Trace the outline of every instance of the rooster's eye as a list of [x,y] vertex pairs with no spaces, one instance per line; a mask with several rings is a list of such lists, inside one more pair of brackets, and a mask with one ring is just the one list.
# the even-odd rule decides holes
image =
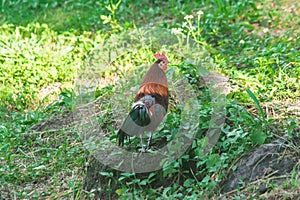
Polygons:
[[165,63],[164,61],[160,61],[159,63],[159,67],[162,68],[164,68],[162,67],[166,64]]

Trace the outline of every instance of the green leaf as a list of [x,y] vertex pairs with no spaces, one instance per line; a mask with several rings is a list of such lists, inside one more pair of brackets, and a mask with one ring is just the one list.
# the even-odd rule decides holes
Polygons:
[[264,132],[253,132],[250,136],[251,141],[255,144],[257,144],[262,145],[265,141],[267,136],[266,135]]
[[41,170],[46,169],[46,166],[45,165],[41,165],[32,169],[37,170]]
[[265,114],[261,106],[260,105],[259,101],[258,100],[254,94],[252,93],[250,89],[246,89],[246,91],[251,98],[254,102],[258,108],[263,121],[266,122],[265,118]]
[[113,173],[111,172],[101,172],[99,173],[103,176],[109,177],[113,177]]

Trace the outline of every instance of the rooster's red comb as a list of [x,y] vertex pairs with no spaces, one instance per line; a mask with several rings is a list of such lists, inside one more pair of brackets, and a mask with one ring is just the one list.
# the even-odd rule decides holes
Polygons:
[[157,59],[164,60],[165,62],[169,62],[169,61],[165,54],[163,53],[158,53],[154,54],[154,57]]

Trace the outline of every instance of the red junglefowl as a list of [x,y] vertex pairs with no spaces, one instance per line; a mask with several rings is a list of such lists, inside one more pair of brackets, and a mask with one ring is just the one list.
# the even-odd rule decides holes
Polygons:
[[163,54],[158,53],[154,55],[157,60],[155,62],[150,68],[145,76],[135,97],[131,110],[122,125],[118,133],[118,145],[123,147],[125,137],[132,135],[139,136],[141,139],[142,151],[144,151],[143,140],[143,136],[144,132],[150,133],[150,135],[146,149],[150,147],[150,144],[152,137],[153,132],[158,126],[163,119],[167,111],[168,107],[168,85],[165,72],[167,68],[169,62],[168,58]]

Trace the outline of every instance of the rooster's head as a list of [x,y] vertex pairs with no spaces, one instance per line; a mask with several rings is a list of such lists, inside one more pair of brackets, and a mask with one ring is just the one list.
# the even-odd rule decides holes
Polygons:
[[153,55],[155,56],[154,57],[160,62],[158,64],[161,69],[165,71],[167,70],[167,68],[169,61],[165,54],[163,53],[157,53]]

